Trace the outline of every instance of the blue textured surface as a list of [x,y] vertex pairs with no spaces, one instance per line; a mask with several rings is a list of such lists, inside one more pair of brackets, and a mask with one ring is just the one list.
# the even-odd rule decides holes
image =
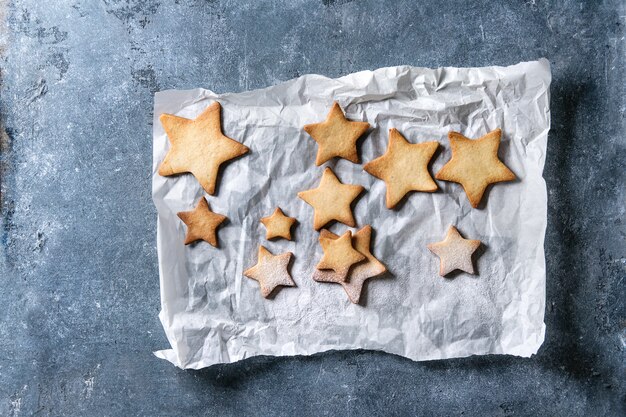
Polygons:
[[[1,154],[0,305],[0,416],[177,415],[475,415],[488,416],[553,415],[624,415],[626,323],[624,284],[626,257],[624,216],[626,80],[624,74],[626,7],[621,0],[497,2],[389,1],[246,1],[32,0],[0,0],[2,20]],[[420,363],[377,352],[331,352],[310,357],[278,358],[259,357],[195,372],[184,372],[154,357],[151,352],[168,346],[156,315],[160,309],[155,238],[155,211],[150,196],[152,94],[159,89],[204,87],[221,92],[260,88],[310,72],[333,77],[360,70],[400,64],[435,67],[509,64],[546,56],[553,64],[552,112],[553,118],[545,175],[549,190],[549,223],[546,240],[548,282],[546,343],[532,359],[495,356]]]

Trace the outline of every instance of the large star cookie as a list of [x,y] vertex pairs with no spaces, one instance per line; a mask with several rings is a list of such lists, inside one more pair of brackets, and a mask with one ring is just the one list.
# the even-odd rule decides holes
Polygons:
[[279,255],[274,255],[263,246],[259,246],[257,263],[250,268],[244,271],[244,275],[259,282],[261,294],[266,298],[279,286],[296,286],[288,271],[288,266],[292,256],[291,252],[283,253]]
[[334,239],[330,238],[320,237],[319,241],[324,253],[322,258],[316,268],[320,270],[328,269],[332,270],[345,278],[347,275],[351,266],[365,259],[365,256],[352,247],[352,236],[351,231],[346,231],[341,237]]
[[[333,271],[323,270],[315,270],[313,277],[314,280],[320,282],[331,282],[341,284],[351,301],[356,304],[359,303],[363,286],[366,280],[383,274],[387,269],[370,251],[372,229],[370,225],[366,225],[354,234],[354,245],[355,249],[365,256],[366,260],[353,266],[348,273],[347,277],[343,277],[339,274]],[[338,239],[338,236],[324,229],[320,234],[320,238]]]
[[409,143],[400,133],[397,129],[393,128],[389,130],[389,143],[385,154],[366,164],[363,168],[370,174],[386,182],[386,204],[388,208],[393,208],[410,191],[434,192],[438,188],[428,171],[428,165],[439,144],[435,142],[428,142],[416,144]]
[[220,118],[221,108],[219,102],[214,102],[205,109],[196,119],[192,120],[169,114],[161,114],[160,120],[171,144],[170,148],[159,168],[158,175],[167,176],[184,173],[192,173],[207,193],[214,195],[219,168],[222,163],[247,153],[250,148],[224,135],[221,130],[221,122]]
[[470,139],[457,132],[448,132],[452,153],[452,157],[434,177],[438,179],[460,183],[463,187],[473,208],[478,207],[487,186],[493,183],[511,181],[516,178],[515,174],[498,159],[498,152],[501,136],[501,129],[496,129],[476,140]]
[[261,222],[266,228],[266,239],[268,240],[279,237],[289,240],[291,240],[291,228],[297,220],[294,218],[286,216],[278,206],[271,216],[261,218]]
[[298,196],[314,208],[314,229],[318,230],[332,220],[336,220],[354,228],[356,224],[351,209],[351,205],[354,200],[364,189],[361,185],[342,184],[338,179],[330,168],[326,168],[321,179],[320,184],[317,188],[299,192]]
[[341,108],[335,101],[325,121],[318,123],[305,125],[304,129],[318,144],[318,150],[316,160],[316,165],[318,166],[335,157],[343,158],[355,163],[359,162],[356,146],[357,139],[366,132],[370,125],[366,122],[361,122],[349,121],[345,116]]
[[218,247],[216,232],[217,227],[228,217],[215,213],[210,210],[208,203],[203,196],[193,211],[181,212],[177,213],[178,217],[187,225],[187,233],[184,243],[189,244],[198,240],[203,240],[215,247]]
[[477,250],[481,243],[479,240],[469,240],[462,237],[454,226],[450,226],[447,233],[446,237],[443,241],[427,245],[428,249],[440,258],[440,275],[444,276],[453,271],[458,269],[471,274],[475,274],[472,258],[472,254]]

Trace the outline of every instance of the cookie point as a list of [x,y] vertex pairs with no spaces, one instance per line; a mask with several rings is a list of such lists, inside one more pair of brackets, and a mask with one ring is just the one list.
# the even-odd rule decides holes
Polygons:
[[166,165],[165,164],[164,160],[159,167],[158,172],[159,175],[162,176],[168,176],[169,174],[169,170],[166,169],[164,165]]
[[462,137],[465,137],[459,132],[453,131],[449,131],[448,133],[448,137],[450,140],[455,139]]
[[215,193],[215,186],[203,186],[203,189],[210,195],[214,195]]
[[501,127],[500,129],[499,127],[495,129],[491,132],[499,135],[501,135],[502,132]]

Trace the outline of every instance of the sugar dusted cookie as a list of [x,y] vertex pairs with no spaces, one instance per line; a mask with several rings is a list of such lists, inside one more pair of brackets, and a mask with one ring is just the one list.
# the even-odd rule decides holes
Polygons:
[[[353,235],[353,244],[356,250],[365,256],[366,260],[353,266],[348,273],[347,277],[343,277],[339,274],[331,270],[315,270],[313,274],[313,280],[320,282],[331,282],[341,284],[351,301],[356,304],[360,301],[363,286],[366,280],[383,274],[387,269],[370,251],[372,229],[370,225],[366,225]],[[323,228],[320,234],[320,238],[325,238],[336,239],[339,237]]]
[[257,263],[252,267],[244,271],[244,275],[259,282],[261,293],[263,297],[268,298],[273,291],[279,286],[296,286],[288,271],[289,263],[293,255],[290,251],[279,255],[274,255],[263,246],[259,246]]
[[[315,281],[322,282],[328,282],[340,284],[348,279],[347,274],[340,274],[336,272],[331,269],[315,269],[312,276]],[[320,246],[322,239],[337,239],[340,237],[326,229],[321,229],[319,236]],[[355,237],[357,235],[353,236],[353,242]],[[353,269],[356,268],[356,264]]]
[[167,176],[184,173],[192,173],[207,193],[211,195],[215,193],[216,182],[220,165],[225,162],[249,152],[248,147],[224,135],[221,130],[221,122],[220,118],[221,108],[219,102],[214,102],[205,109],[196,119],[192,120],[169,114],[161,114],[160,120],[169,139],[171,146],[159,168],[158,175]]
[[365,189],[359,185],[342,184],[338,179],[330,168],[326,168],[324,172],[319,186],[314,189],[299,192],[298,196],[314,208],[314,229],[318,230],[334,219],[351,227],[356,225],[352,212],[351,205],[355,198]]
[[340,237],[335,239],[322,237],[319,240],[323,250],[324,254],[316,268],[321,270],[328,269],[332,270],[341,276],[346,277],[351,266],[365,259],[365,256],[352,247],[352,236],[351,231],[347,231]]
[[345,116],[341,108],[335,101],[325,121],[318,123],[305,125],[304,129],[318,144],[318,151],[316,159],[316,165],[318,166],[335,157],[343,158],[355,163],[359,162],[356,146],[357,139],[366,132],[370,125],[366,122],[361,122],[349,121]]
[[280,207],[277,207],[271,216],[261,218],[261,222],[266,228],[266,239],[269,240],[275,238],[283,238],[291,241],[291,228],[297,221],[295,218],[289,217],[284,214]]
[[471,274],[475,274],[472,258],[472,254],[476,251],[481,244],[480,240],[472,240],[464,239],[454,226],[450,226],[445,239],[440,242],[430,244],[427,246],[429,250],[440,258],[440,275],[444,276],[457,269]]
[[469,139],[457,132],[449,132],[449,138],[452,151],[452,157],[435,176],[437,179],[456,182],[462,185],[473,208],[477,208],[488,185],[494,183],[515,180],[515,174],[498,159],[498,150],[501,138],[501,129],[496,129],[476,140]]
[[393,208],[409,191],[435,192],[438,188],[428,171],[428,165],[439,144],[435,142],[429,142],[414,144],[409,143],[400,133],[397,129],[393,128],[389,130],[389,141],[386,153],[382,156],[364,165],[365,171],[386,182],[386,204],[388,208]]
[[177,213],[178,217],[187,225],[187,234],[184,242],[186,245],[194,242],[198,240],[203,240],[215,247],[218,247],[216,232],[217,227],[228,217],[215,213],[210,210],[208,203],[203,196],[193,211],[181,212]]

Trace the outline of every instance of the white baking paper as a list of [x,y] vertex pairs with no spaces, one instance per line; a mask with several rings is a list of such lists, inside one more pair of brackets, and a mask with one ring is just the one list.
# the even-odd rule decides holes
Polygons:
[[[401,66],[355,73],[336,79],[310,74],[266,89],[221,95],[205,89],[160,92],[155,95],[154,120],[153,197],[158,213],[158,256],[162,303],[160,317],[171,348],[154,353],[181,368],[198,368],[236,361],[256,355],[306,355],[333,349],[373,349],[398,354],[418,361],[486,354],[509,354],[527,357],[536,352],[544,339],[545,267],[543,246],[547,207],[546,187],[542,177],[550,122],[549,89],[551,74],[547,59],[505,67],[431,69]],[[434,175],[451,156],[447,135],[451,129],[474,139],[498,127],[504,131],[499,156],[520,180],[491,186],[480,209],[472,209],[460,185],[439,180],[439,193],[411,193],[396,211],[385,208],[385,183],[363,171],[363,164],[385,153],[389,128],[395,127],[412,143],[437,140],[442,145],[431,166]],[[193,119],[216,99],[222,104],[223,133],[249,146],[250,153],[225,165],[216,196],[206,196],[213,211],[229,216],[228,224],[219,229],[219,250],[203,242],[187,246],[183,244],[186,228],[175,213],[192,209],[205,194],[192,174],[163,178],[156,172],[170,145],[158,118],[163,112]],[[389,268],[389,274],[369,280],[360,306],[351,303],[340,285],[314,282],[311,277],[322,252],[312,225],[313,209],[296,196],[299,191],[317,187],[324,167],[330,165],[342,182],[363,185],[366,190],[353,209],[359,228],[370,223],[375,231],[371,251]],[[318,144],[301,129],[306,124],[324,120],[334,100],[339,102],[349,119],[369,122],[373,128],[359,141],[361,164],[336,159],[318,168],[314,163]],[[438,276],[439,261],[425,246],[443,239],[449,225],[455,225],[466,238],[481,240],[484,244],[476,261],[478,276],[461,273],[450,279]],[[260,243],[275,253],[293,251],[295,259],[290,271],[298,287],[281,289],[271,301],[261,296],[257,282],[245,277],[241,272],[255,263]],[[260,218],[269,215],[278,206],[299,221],[293,240],[266,241]],[[329,230],[342,234],[348,227],[335,223]]]

